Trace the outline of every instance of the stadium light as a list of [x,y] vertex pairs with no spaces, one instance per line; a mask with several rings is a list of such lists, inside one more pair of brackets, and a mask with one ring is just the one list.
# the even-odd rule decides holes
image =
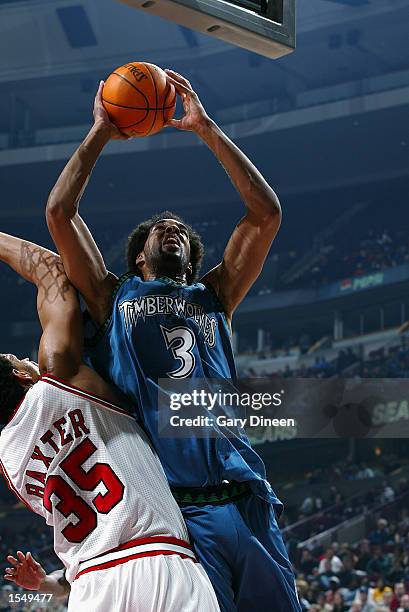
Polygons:
[[239,0],[235,1],[215,0],[119,0],[130,6],[175,22],[196,31],[211,35],[233,44],[271,58],[276,58],[289,53],[295,49],[295,0]]

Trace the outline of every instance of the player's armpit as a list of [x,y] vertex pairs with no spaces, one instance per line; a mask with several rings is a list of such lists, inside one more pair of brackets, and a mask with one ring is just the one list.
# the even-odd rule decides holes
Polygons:
[[212,285],[225,309],[227,317],[230,319],[234,311],[246,295],[251,287],[258,278],[273,241],[279,229],[281,221],[281,213],[279,208],[261,220],[250,212],[240,221],[234,230],[225,250],[221,263],[205,275],[202,280]]

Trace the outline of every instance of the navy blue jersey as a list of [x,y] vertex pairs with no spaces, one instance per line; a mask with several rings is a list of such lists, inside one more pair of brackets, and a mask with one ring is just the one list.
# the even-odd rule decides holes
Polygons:
[[265,478],[265,468],[261,459],[251,447],[244,432],[239,431],[229,438],[218,431],[218,436],[179,438],[161,437],[158,433],[158,380],[165,378],[235,379],[236,373],[230,338],[230,331],[222,307],[212,288],[201,283],[183,285],[164,278],[146,282],[135,275],[127,274],[119,280],[114,292],[111,316],[95,334],[87,339],[85,353],[89,364],[107,380],[111,380],[135,405],[142,425],[148,433],[159,456],[171,486],[193,487],[217,485],[224,481],[250,481],[256,494],[277,505],[281,505]]

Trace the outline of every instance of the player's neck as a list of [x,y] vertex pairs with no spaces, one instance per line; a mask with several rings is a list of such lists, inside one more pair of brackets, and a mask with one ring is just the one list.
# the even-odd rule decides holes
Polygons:
[[155,272],[149,272],[144,274],[144,280],[146,281],[161,280],[165,280],[170,281],[174,283],[183,285],[187,284],[186,278],[186,274],[173,274],[169,272],[161,271]]

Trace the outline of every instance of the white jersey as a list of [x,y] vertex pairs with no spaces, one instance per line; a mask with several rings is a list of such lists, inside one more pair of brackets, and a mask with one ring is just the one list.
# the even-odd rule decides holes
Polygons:
[[45,375],[30,389],[0,436],[0,458],[2,471],[10,487],[30,509],[44,517],[47,523],[54,528],[54,549],[67,569],[67,579],[70,583],[75,579],[79,565],[130,541],[152,537],[164,541],[188,541],[187,531],[180,511],[170,491],[164,472],[145,434],[130,415],[121,408],[74,387],[50,375]]

